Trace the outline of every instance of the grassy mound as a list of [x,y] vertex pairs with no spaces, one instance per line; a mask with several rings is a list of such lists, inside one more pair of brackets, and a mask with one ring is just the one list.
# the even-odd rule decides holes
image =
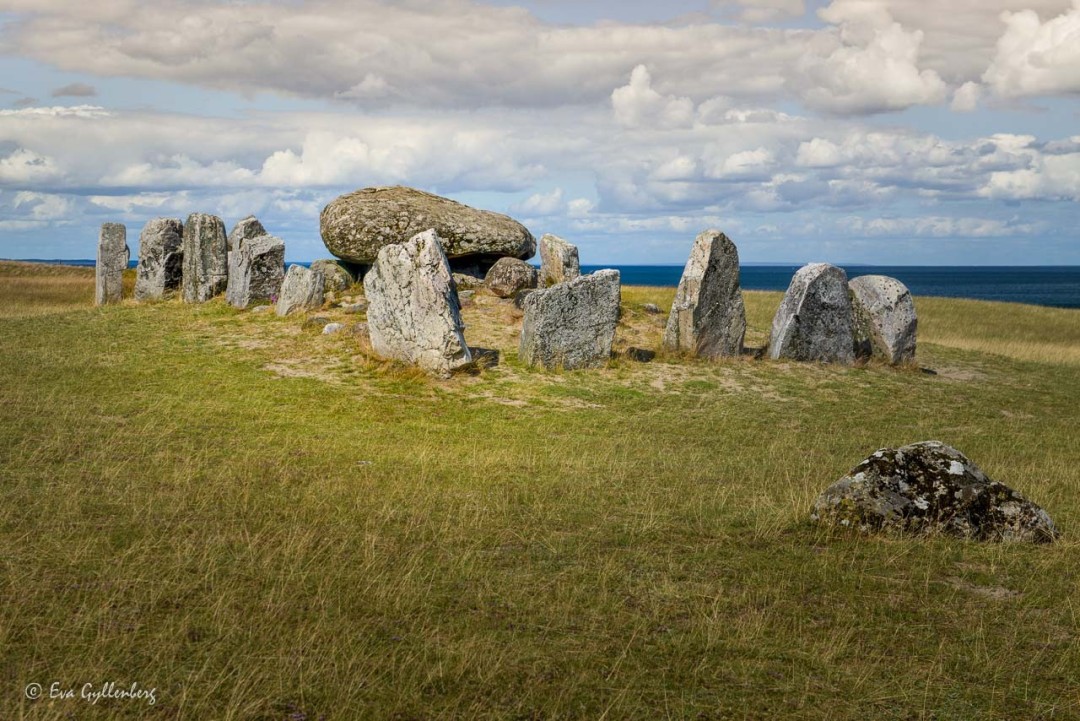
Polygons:
[[[481,718],[725,718],[918,719],[1071,718],[1080,716],[1080,568],[1076,561],[1080,523],[1080,312],[920,297],[919,368],[841,367],[741,359],[713,363],[664,355],[645,365],[620,356],[603,370],[556,373],[526,369],[515,359],[520,317],[510,303],[481,293],[463,312],[469,343],[501,352],[499,365],[439,382],[369,355],[360,334],[323,335],[297,317],[235,311],[221,302],[91,307],[93,271],[0,263],[0,609],[0,718],[211,718],[230,719]],[[1049,511],[1065,536],[1047,547],[833,534],[808,524],[809,505],[817,493],[875,449],[928,439],[945,441]],[[670,307],[673,289],[625,288],[617,348],[657,348],[665,316],[648,315],[644,302]],[[67,689],[108,682],[156,689],[156,701],[48,699],[52,681]],[[747,292],[748,345],[762,345],[780,294]],[[320,314],[350,324],[364,319],[331,309]],[[24,698],[29,683],[44,685],[42,700]]]

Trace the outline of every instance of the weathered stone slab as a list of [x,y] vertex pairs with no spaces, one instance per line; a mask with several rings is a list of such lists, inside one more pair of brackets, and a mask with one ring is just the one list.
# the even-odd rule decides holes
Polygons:
[[231,253],[239,247],[244,240],[268,235],[268,233],[262,224],[252,214],[238,222],[229,233],[227,239],[227,251]]
[[663,345],[667,350],[688,352],[706,358],[737,356],[741,353],[746,329],[745,312],[739,277],[739,260],[736,246],[726,235],[716,230],[707,230],[697,236],[678,286],[663,338]]
[[226,301],[235,307],[243,309],[261,301],[273,301],[280,293],[284,276],[284,265],[285,243],[279,238],[265,234],[257,237],[239,239],[238,245],[228,254],[229,262],[229,270],[226,294]]
[[323,305],[324,293],[324,280],[321,272],[297,265],[290,265],[281,286],[276,307],[276,315],[285,316],[293,312],[319,308]]
[[892,364],[914,363],[916,348],[917,318],[912,295],[904,284],[891,277],[879,275],[859,276],[849,282],[853,311],[853,325],[856,355],[860,357],[879,357]]
[[850,363],[854,360],[854,342],[852,326],[852,310],[848,290],[846,274],[841,268],[826,263],[814,263],[805,266],[796,272],[773,320],[769,351],[770,357],[807,361]]
[[355,276],[339,261],[332,259],[319,259],[310,264],[311,270],[317,270],[323,273],[325,286],[325,292],[334,292],[347,290],[356,281]]
[[379,250],[376,261],[364,278],[365,294],[368,301],[367,320],[373,350],[380,355],[413,364],[435,375],[446,377],[455,369],[469,364],[473,359],[464,338],[459,301],[448,261],[442,249],[441,239],[434,229],[414,235],[407,243],[384,246]]
[[156,218],[147,222],[140,233],[139,256],[134,294],[135,300],[140,301],[159,300],[180,289],[183,276],[183,225],[180,219],[170,218]]
[[553,234],[545,234],[540,241],[541,266],[539,284],[542,288],[571,280],[580,276],[580,265],[578,247]]
[[334,256],[355,263],[373,263],[382,247],[392,244],[402,244],[421,232],[433,228],[441,239],[444,254],[450,258],[470,256],[506,256],[528,259],[535,253],[535,239],[523,225],[505,215],[473,208],[449,199],[404,186],[366,188],[336,198],[323,209],[320,218],[320,230],[324,244]]
[[815,500],[810,518],[817,523],[857,529],[864,532],[893,531],[920,535],[941,534],[977,540],[1007,540],[1045,542],[1054,540],[1058,535],[1050,516],[1041,508],[1004,484],[991,480],[973,463],[956,449],[936,441],[927,441],[895,449],[887,448],[877,451],[828,488]]
[[227,284],[228,267],[227,242],[224,225],[221,219],[213,215],[194,213],[189,216],[183,227],[183,301],[190,303],[204,302],[225,291]]
[[525,364],[552,369],[559,368],[572,369],[602,366],[609,360],[619,315],[620,291],[620,273],[616,270],[600,270],[595,273],[532,292],[524,300],[524,316],[519,351],[520,358]]
[[502,258],[494,264],[488,272],[483,284],[495,295],[501,298],[510,297],[523,289],[537,288],[537,270],[531,265],[519,259],[513,258]]
[[129,262],[130,252],[126,242],[126,226],[118,223],[106,223],[101,226],[97,248],[95,272],[95,305],[101,305],[120,302],[122,298],[122,274]]

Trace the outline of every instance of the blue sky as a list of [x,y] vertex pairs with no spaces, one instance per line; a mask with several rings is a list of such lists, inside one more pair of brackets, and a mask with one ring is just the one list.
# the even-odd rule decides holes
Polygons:
[[318,212],[335,195],[369,185],[409,184],[516,217],[538,235],[552,231],[580,245],[584,264],[682,263],[697,232],[715,226],[736,240],[743,261],[905,264],[1080,264],[1080,0],[953,0],[946,5],[918,0],[700,0],[593,2],[562,0],[290,1],[100,0],[83,8],[65,0],[0,0],[0,258],[92,258],[101,222],[125,222],[133,253],[141,226],[150,218],[211,211],[231,224],[252,212],[286,242],[290,261],[326,257],[318,232]]

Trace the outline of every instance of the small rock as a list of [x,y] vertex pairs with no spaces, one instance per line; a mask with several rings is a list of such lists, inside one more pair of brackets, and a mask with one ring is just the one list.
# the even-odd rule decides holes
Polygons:
[[122,275],[128,264],[130,257],[130,251],[126,243],[126,226],[118,223],[106,223],[101,226],[97,251],[95,277],[95,305],[101,305],[120,302],[122,298]]
[[365,322],[358,322],[350,325],[350,331],[353,335],[358,336],[367,337],[369,334],[369,325]]
[[323,297],[324,299],[324,303],[332,305],[337,302],[337,298],[335,292],[325,292]]
[[579,253],[577,247],[561,238],[552,234],[545,234],[540,241],[541,268],[539,276],[539,286],[546,287],[568,281],[580,276]]
[[916,349],[917,318],[911,293],[903,283],[891,277],[879,275],[869,275],[855,278],[849,282],[852,303],[856,355],[863,358],[876,356],[893,365],[914,362]]
[[288,269],[281,287],[276,309],[277,315],[284,316],[293,312],[322,307],[324,282],[321,272],[308,269],[298,265],[291,265]]
[[324,277],[324,290],[329,293],[346,290],[357,281],[352,272],[340,261],[333,259],[320,259],[311,263],[309,268],[322,272]]
[[643,309],[646,313],[654,315],[663,313],[659,306],[653,303],[647,303],[643,305]]
[[345,327],[343,323],[337,322],[332,322],[325,325],[322,330],[322,335],[328,335],[336,333],[340,331]]
[[573,369],[601,366],[609,360],[619,314],[620,292],[620,273],[616,270],[602,270],[531,293],[524,301],[524,316],[518,355],[525,364],[550,369]]
[[147,222],[140,233],[139,256],[134,294],[135,300],[140,301],[160,300],[181,288],[183,273],[183,225],[180,219],[166,218],[156,218]]
[[452,277],[459,291],[466,289],[470,290],[482,287],[484,283],[484,279],[467,273],[453,272]]
[[273,306],[269,305],[261,305],[250,308],[250,312],[254,314],[257,313],[264,313],[269,311],[273,309]]
[[656,352],[651,350],[630,346],[626,352],[626,356],[630,359],[634,361],[645,363],[651,362],[656,357]]
[[319,330],[321,331],[332,322],[329,318],[322,316],[310,316],[312,317],[305,318],[301,326],[303,330]]
[[495,296],[502,298],[510,297],[524,289],[537,288],[537,270],[529,264],[516,258],[501,258],[491,267],[486,276],[484,284]]
[[345,313],[354,314],[364,312],[368,306],[366,302],[357,302],[355,303],[350,303],[342,304],[341,308]]
[[854,340],[852,324],[852,311],[845,270],[826,263],[814,263],[805,266],[796,272],[773,319],[769,351],[772,359],[789,358],[794,360],[851,363],[854,359]]

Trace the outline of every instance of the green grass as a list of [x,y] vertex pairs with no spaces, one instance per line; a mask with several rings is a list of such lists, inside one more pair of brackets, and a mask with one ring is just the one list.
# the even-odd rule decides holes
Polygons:
[[[302,319],[236,312],[219,301],[195,307],[175,302],[92,308],[92,275],[79,271],[62,281],[0,266],[0,719],[160,718],[164,719],[563,718],[1067,719],[1080,717],[1080,449],[1080,380],[1075,362],[1080,313],[920,297],[919,368],[837,367],[740,359],[722,362],[662,358],[646,365],[620,359],[598,371],[548,372],[524,368],[516,360],[517,315],[508,304],[480,293],[465,313],[469,342],[502,351],[499,366],[442,383],[370,357],[360,337],[302,331]],[[1047,509],[1065,535],[1051,546],[862,537],[824,532],[806,520],[813,496],[876,448],[929,439],[946,441]],[[671,305],[671,289],[626,288],[619,346],[658,347],[664,318],[645,314],[640,304]],[[25,699],[27,683],[71,687],[109,681],[157,688],[157,702]],[[765,337],[780,294],[746,293],[750,340]],[[1033,338],[1065,350],[1065,359],[1024,348]]]

